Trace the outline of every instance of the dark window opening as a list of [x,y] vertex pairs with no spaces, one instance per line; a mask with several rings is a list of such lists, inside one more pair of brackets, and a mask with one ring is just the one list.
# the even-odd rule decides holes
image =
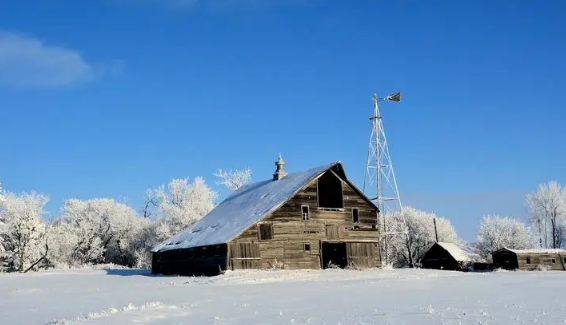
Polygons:
[[355,223],[359,223],[359,212],[357,208],[353,208],[352,210],[352,214],[353,222]]
[[526,260],[526,264],[531,264],[531,261],[529,257],[527,257]]
[[377,225],[376,224],[372,224],[372,226],[371,226],[373,230],[377,229]]
[[305,243],[304,246],[304,250],[306,251],[310,251],[311,249],[310,243]]
[[259,236],[259,240],[269,240],[273,239],[273,229],[271,224],[260,224],[259,226],[259,230],[258,234]]
[[553,264],[557,262],[556,261],[553,257],[552,262]]
[[304,221],[305,221],[309,220],[310,216],[309,210],[309,206],[307,206],[303,205],[302,207],[301,205],[302,212],[302,216]]
[[317,187],[318,195],[318,206],[324,208],[343,208],[343,201],[342,184],[341,180],[332,173],[328,171],[318,179]]

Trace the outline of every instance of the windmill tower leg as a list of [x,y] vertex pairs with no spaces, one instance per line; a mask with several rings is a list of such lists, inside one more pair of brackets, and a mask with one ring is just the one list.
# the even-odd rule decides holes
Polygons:
[[[385,258],[385,265],[391,264],[390,253],[390,249],[387,244],[392,236],[404,236],[408,241],[408,234],[406,222],[402,212],[402,206],[396,179],[390,154],[383,124],[383,119],[380,113],[378,102],[386,100],[400,102],[400,93],[395,93],[384,98],[380,98],[376,95],[373,96],[374,107],[372,116],[370,119],[372,126],[369,142],[365,174],[363,188],[363,192],[370,197],[377,206],[380,212],[383,231],[380,237],[382,252],[382,265]],[[402,231],[390,231],[387,227],[387,219],[391,214],[396,212],[400,213],[402,222],[401,227]],[[409,251],[409,260],[412,261],[412,259]]]

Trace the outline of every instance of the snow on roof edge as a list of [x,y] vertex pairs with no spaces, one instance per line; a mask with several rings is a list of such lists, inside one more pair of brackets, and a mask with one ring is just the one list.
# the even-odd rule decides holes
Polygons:
[[467,253],[462,250],[459,246],[453,243],[443,242],[436,242],[439,246],[446,250],[456,261],[461,262],[471,262],[472,260],[468,255]]
[[523,249],[512,249],[505,247],[501,248],[512,252],[516,254],[566,254],[566,250],[564,249],[541,248]]

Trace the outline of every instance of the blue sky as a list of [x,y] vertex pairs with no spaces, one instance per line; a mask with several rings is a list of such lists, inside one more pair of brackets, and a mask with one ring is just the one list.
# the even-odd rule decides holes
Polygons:
[[37,1],[5,0],[0,3],[0,179],[6,189],[20,192],[35,190],[50,195],[49,211],[57,215],[64,198],[115,197],[138,207],[144,191],[178,177],[204,176],[222,195],[212,176],[216,168],[252,168],[254,181],[270,177],[277,154],[282,153],[289,171],[297,171],[341,159],[350,178],[361,187],[368,144],[372,93],[403,92],[403,103],[382,105],[387,135],[403,202],[450,219],[462,238],[473,239],[482,214],[505,214],[525,219],[524,195],[549,179],[566,183],[564,114],[566,75],[565,4],[560,1],[537,2],[533,1],[424,1],[246,0],[164,0]]

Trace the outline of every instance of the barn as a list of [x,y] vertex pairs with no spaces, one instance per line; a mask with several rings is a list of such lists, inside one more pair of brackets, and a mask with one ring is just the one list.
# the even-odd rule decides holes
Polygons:
[[347,267],[368,268],[381,266],[378,240],[378,209],[347,177],[340,161],[313,168],[303,172],[287,173],[284,168],[285,163],[280,156],[276,163],[276,171],[270,179],[246,185],[238,189],[200,220],[152,249],[152,274],[204,275],[215,275],[227,270],[280,268],[289,269],[317,269],[330,267]]
[[509,270],[535,270],[539,269],[556,270],[566,270],[566,250],[560,249],[514,249],[502,248],[492,253],[493,263],[494,267]]
[[459,246],[453,243],[441,242],[435,242],[422,257],[421,262],[422,268],[429,269],[436,269],[462,271],[479,270],[484,270],[488,268],[488,264],[477,254],[468,250],[464,250]]

